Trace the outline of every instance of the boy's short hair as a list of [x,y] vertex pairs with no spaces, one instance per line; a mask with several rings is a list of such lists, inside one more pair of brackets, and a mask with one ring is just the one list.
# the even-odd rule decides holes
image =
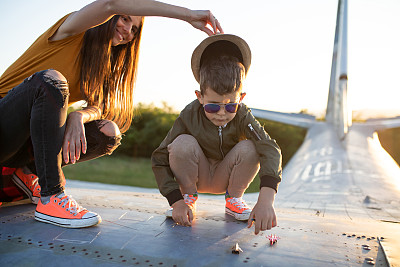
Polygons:
[[235,57],[227,55],[224,55],[213,58],[209,58],[203,62],[200,68],[200,91],[203,96],[207,88],[214,90],[217,94],[221,95],[228,94],[234,92],[240,91],[242,88],[242,83],[244,79],[246,71],[244,65]]

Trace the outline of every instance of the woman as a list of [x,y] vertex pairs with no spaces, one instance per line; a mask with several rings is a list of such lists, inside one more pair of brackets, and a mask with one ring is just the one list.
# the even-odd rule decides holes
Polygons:
[[[223,30],[210,11],[195,11],[150,0],[98,0],[73,13],[66,15],[35,41],[32,45],[15,63],[10,66],[0,78],[0,166],[17,168],[13,175],[13,180],[31,199],[36,204],[35,219],[40,221],[71,228],[86,227],[98,224],[101,220],[100,216],[81,207],[74,199],[64,194],[65,179],[61,167],[64,165],[92,159],[112,152],[120,143],[121,133],[127,130],[131,124],[133,111],[133,87],[135,83],[139,48],[144,16],[163,16],[182,20],[211,35]],[[82,110],[72,112],[67,116],[68,105],[80,100],[85,100],[88,106]],[[206,27],[211,24],[212,30]]]

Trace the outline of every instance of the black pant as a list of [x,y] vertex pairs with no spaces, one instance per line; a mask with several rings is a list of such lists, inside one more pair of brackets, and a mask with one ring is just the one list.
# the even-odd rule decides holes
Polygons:
[[[61,182],[63,178],[62,166],[62,144],[65,130],[67,113],[69,92],[67,83],[47,75],[47,70],[36,73],[8,92],[6,96],[0,100],[0,165],[7,167],[22,167],[27,165],[35,167],[35,172],[38,176],[42,196],[49,196],[60,192],[64,190]],[[85,124],[85,130],[87,142],[87,153],[81,155],[80,162],[96,158],[110,153],[117,148],[120,143],[121,137],[113,136],[107,136],[99,130],[109,121],[103,120],[97,120]]]

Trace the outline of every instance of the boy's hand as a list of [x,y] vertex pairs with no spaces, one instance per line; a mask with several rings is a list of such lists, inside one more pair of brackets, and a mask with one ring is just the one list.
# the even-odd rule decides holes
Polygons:
[[248,227],[249,229],[252,225],[254,221],[255,225],[255,234],[257,235],[260,231],[269,230],[277,225],[277,220],[275,212],[273,205],[275,196],[276,193],[274,189],[267,187],[262,187],[260,191],[259,198],[250,215],[248,222]]
[[191,226],[191,224],[193,220],[193,213],[190,207],[185,203],[183,199],[172,204],[173,211],[172,213],[172,217],[175,222],[180,225],[187,226]]
[[273,205],[269,205],[261,204],[258,202],[253,209],[250,215],[250,217],[248,221],[248,226],[246,227],[250,228],[254,221],[255,227],[255,234],[257,235],[260,231],[269,230],[277,225],[277,221],[276,216]]

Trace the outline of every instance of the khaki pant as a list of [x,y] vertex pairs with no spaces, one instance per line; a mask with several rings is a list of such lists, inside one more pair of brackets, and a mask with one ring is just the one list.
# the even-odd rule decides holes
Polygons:
[[225,157],[222,161],[206,158],[196,139],[190,135],[184,134],[179,136],[168,146],[170,167],[176,178],[181,188],[181,192],[185,194],[192,194],[196,192],[203,193],[224,194],[228,189],[229,195],[235,197],[241,197],[259,170],[259,158],[254,145],[252,141],[248,140],[240,141]]

